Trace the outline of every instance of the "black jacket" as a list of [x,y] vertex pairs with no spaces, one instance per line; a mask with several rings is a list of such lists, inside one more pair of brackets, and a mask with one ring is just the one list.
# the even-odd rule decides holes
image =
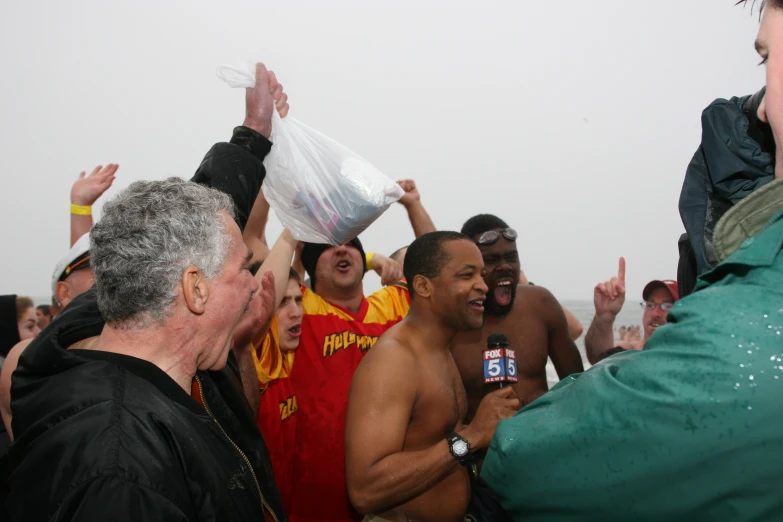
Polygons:
[[696,277],[711,269],[718,261],[711,241],[715,226],[726,211],[753,191],[774,179],[774,157],[775,145],[769,125],[759,120],[756,113],[765,93],[765,88],[752,95],[715,100],[701,113],[702,140],[687,169],[679,201],[679,209],[682,221],[687,232],[687,240],[680,238],[680,264],[678,268],[678,280],[681,298],[689,294],[695,284]]
[[[63,350],[71,343],[98,334],[103,326],[92,291],[74,300],[54,327],[47,328],[25,352],[13,380],[13,423],[18,442],[11,453],[13,472],[10,507],[14,520],[62,519],[95,520],[111,517],[120,520],[262,520],[261,496],[276,520],[286,521],[264,442],[244,395],[232,353],[227,368],[219,372],[198,372],[202,397],[214,419],[158,368],[137,359],[93,352]],[[243,229],[266,173],[262,163],[272,143],[250,128],[236,127],[229,143],[217,143],[207,154],[192,180],[227,193],[235,203],[239,227]]]
[[271,149],[272,143],[256,131],[247,127],[240,126],[235,128],[230,142],[217,143],[210,149],[202,161],[191,181],[220,190],[231,197],[235,204],[237,212],[237,220],[240,230],[244,229],[250,213],[266,174],[264,166],[262,162]]
[[[240,125],[234,129],[230,142],[217,143],[209,150],[191,181],[220,190],[232,197],[237,213],[237,224],[243,230],[266,175],[263,161],[271,149],[272,143],[257,131]],[[227,369],[219,372],[199,372],[206,400],[211,409],[221,420],[221,424],[230,428],[231,437],[242,449],[251,460],[267,501],[281,522],[287,520],[274,479],[268,452],[256,422],[256,412],[251,411],[244,393],[236,360],[232,351],[227,362]]]
[[8,506],[13,521],[55,520],[92,520],[243,521],[264,520],[262,503],[284,521],[265,448],[259,433],[255,440],[245,421],[255,425],[248,407],[239,415],[228,408],[220,387],[232,388],[230,369],[222,372],[198,372],[209,414],[159,368],[141,359],[103,352],[65,349],[77,341],[100,334],[103,327],[93,290],[74,300],[57,320],[26,348],[13,379],[13,428],[17,437],[10,452],[12,471]]

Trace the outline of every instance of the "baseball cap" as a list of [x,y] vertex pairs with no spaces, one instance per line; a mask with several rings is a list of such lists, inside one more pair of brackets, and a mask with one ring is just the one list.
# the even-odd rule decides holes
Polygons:
[[679,300],[679,290],[677,281],[671,280],[653,280],[644,287],[642,296],[644,300],[647,300],[652,291],[658,288],[666,288],[671,294],[675,302]]
[[56,286],[58,282],[62,281],[72,273],[73,271],[88,267],[90,256],[89,252],[90,244],[90,240],[89,233],[82,236],[71,248],[67,254],[58,262],[53,273],[51,283],[52,295],[55,295]]

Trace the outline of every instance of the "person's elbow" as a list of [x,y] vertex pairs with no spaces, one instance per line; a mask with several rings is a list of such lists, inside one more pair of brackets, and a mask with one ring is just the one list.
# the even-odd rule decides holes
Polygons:
[[349,499],[354,508],[362,515],[368,515],[384,511],[382,493],[382,489],[373,487],[373,483],[365,478],[351,478],[349,477],[347,481]]
[[607,357],[607,352],[611,351],[614,348],[611,346],[602,347],[592,346],[588,347],[586,342],[586,353],[587,359],[590,365],[594,365],[602,360]]

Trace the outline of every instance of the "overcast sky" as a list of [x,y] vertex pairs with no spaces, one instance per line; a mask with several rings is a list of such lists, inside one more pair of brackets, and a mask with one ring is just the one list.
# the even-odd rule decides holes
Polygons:
[[[683,232],[677,205],[685,169],[700,140],[700,113],[713,99],[753,93],[765,83],[753,47],[758,18],[732,0],[586,1],[433,2],[396,0],[390,9],[377,2],[329,2],[335,7],[321,8],[318,2],[223,2],[189,1],[173,2],[3,2],[0,8],[2,187],[0,198],[4,268],[0,273],[0,292],[47,296],[55,262],[68,250],[69,188],[80,172],[111,161],[121,164],[110,196],[133,180],[190,177],[213,142],[227,140],[244,115],[244,92],[228,87],[214,76],[217,65],[260,59],[273,69],[289,94],[292,115],[356,151],[393,179],[413,177],[420,186],[424,202],[439,229],[458,229],[469,216],[484,212],[496,213],[519,231],[522,265],[531,280],[549,288],[559,299],[591,299],[595,283],[615,275],[619,255],[627,256],[629,298],[638,299],[644,284],[652,278],[676,278],[678,236]],[[389,253],[414,239],[403,209],[396,204],[361,237],[367,250]],[[281,228],[273,217],[269,235],[274,240]],[[368,276],[366,290],[378,289],[377,277]]]

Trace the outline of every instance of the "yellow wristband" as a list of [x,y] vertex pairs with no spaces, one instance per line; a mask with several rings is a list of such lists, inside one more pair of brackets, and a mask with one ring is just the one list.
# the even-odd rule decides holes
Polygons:
[[74,204],[70,204],[70,213],[73,215],[81,215],[88,216],[92,214],[92,206],[83,206]]
[[373,258],[373,253],[371,252],[367,252],[365,258],[366,256],[366,263],[365,267],[367,271],[373,270],[372,262]]

